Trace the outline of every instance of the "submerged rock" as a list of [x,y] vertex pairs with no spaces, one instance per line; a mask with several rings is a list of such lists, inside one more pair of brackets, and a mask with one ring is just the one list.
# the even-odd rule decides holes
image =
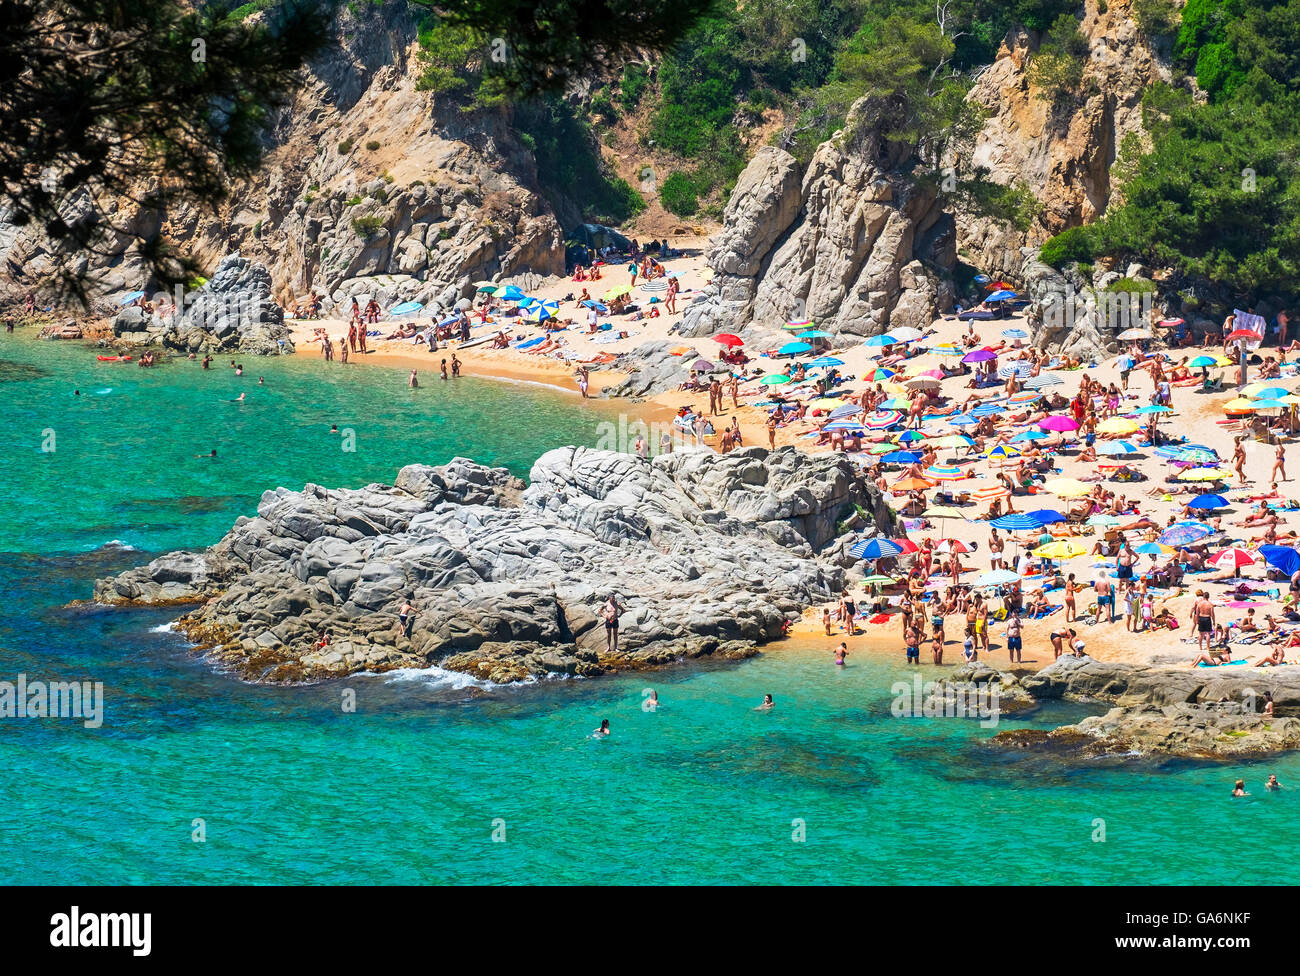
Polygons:
[[[361,671],[437,665],[501,682],[553,673],[595,675],[617,668],[653,667],[704,655],[736,659],[783,635],[786,623],[810,604],[838,596],[846,579],[834,544],[845,516],[862,510],[887,529],[890,519],[877,494],[842,458],[749,448],[726,454],[687,450],[648,460],[633,455],[571,447],[549,451],[535,462],[528,487],[508,473],[459,458],[442,467],[403,467],[394,484],[335,490],[314,486],[265,492],[255,518],[241,518],[218,544],[201,553],[174,553],[95,585],[95,600],[114,605],[207,601],[179,622],[181,631],[247,680],[309,681]],[[617,653],[609,655],[599,609],[612,592],[624,606]],[[407,599],[418,609],[409,635],[402,632],[396,612]]]

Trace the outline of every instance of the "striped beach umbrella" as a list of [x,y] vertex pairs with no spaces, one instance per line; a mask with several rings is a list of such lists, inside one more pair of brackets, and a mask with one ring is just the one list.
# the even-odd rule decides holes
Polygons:
[[902,547],[892,540],[885,538],[874,538],[856,543],[848,549],[849,555],[856,558],[873,559],[898,555],[902,553]]
[[1004,406],[994,403],[986,403],[977,406],[969,411],[970,415],[977,418],[982,418],[986,416],[992,416],[1000,414],[1004,412]]
[[899,410],[878,410],[866,417],[865,428],[876,430],[886,429],[895,425],[902,419],[903,415]]
[[1029,336],[1028,332],[1019,328],[1012,328],[1001,331],[1001,336],[1008,339],[1019,340],[1027,339]]
[[910,429],[898,435],[897,440],[899,443],[906,444],[916,443],[925,439],[927,435],[920,430]]
[[1059,385],[1064,384],[1065,380],[1056,374],[1045,373],[1035,377],[1030,377],[1025,381],[1024,385],[1026,389],[1039,389],[1050,386]]
[[1000,569],[986,571],[978,576],[973,583],[979,586],[991,586],[1011,584],[1019,582],[1023,579],[1016,573],[1010,570]]
[[1157,541],[1164,545],[1175,547],[1190,545],[1207,537],[1214,534],[1215,530],[1211,526],[1195,521],[1177,523],[1165,530],[1157,537]]
[[1255,554],[1240,548],[1233,547],[1217,554],[1209,561],[1219,568],[1230,568],[1237,569],[1243,566],[1252,565],[1256,560]]
[[890,378],[896,375],[895,371],[884,367],[877,366],[869,369],[863,374],[863,379],[867,382],[881,382]]
[[1019,512],[1005,515],[993,520],[988,524],[999,529],[1013,531],[1026,531],[1041,528],[1041,523],[1027,513]]
[[932,465],[923,470],[924,476],[933,481],[957,481],[968,477],[967,472],[959,466]]
[[1022,379],[1029,379],[1033,368],[1031,364],[1023,362],[1008,363],[999,367],[997,374],[1000,378],[1005,379],[1009,378],[1014,375]]
[[1007,404],[1011,406],[1021,406],[1030,404],[1035,402],[1042,398],[1042,394],[1035,391],[1024,391],[1015,394],[1007,398]]

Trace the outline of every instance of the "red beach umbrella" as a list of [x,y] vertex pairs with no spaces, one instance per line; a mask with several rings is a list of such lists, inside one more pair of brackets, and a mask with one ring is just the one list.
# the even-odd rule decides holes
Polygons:
[[733,334],[725,334],[725,333],[714,337],[714,341],[718,342],[726,346],[731,347],[741,346],[745,343],[739,337]]

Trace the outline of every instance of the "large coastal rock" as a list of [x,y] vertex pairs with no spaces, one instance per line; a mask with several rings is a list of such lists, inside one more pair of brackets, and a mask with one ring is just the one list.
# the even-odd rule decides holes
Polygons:
[[[255,518],[241,518],[218,544],[203,552],[170,554],[120,576],[96,582],[95,600],[112,604],[206,603],[179,621],[180,629],[245,679],[275,681],[315,680],[367,670],[440,666],[499,682],[555,673],[593,675],[615,668],[653,666],[704,654],[742,656],[783,633],[786,622],[809,604],[839,594],[846,579],[836,544],[844,520],[865,511],[887,528],[888,512],[844,459],[750,448],[726,454],[689,450],[655,458],[569,447],[548,452],[535,463],[528,488],[505,472],[458,459],[443,467],[407,466],[392,486],[372,485],[359,490],[277,489],[264,494]],[[612,591],[625,606],[618,654],[608,654],[598,610]],[[410,635],[402,634],[396,611],[408,598],[418,609]],[[329,644],[317,647],[321,631],[330,633]]]
[[265,265],[231,254],[221,261],[213,277],[196,293],[187,297],[188,305],[177,314],[148,315],[138,306],[125,307],[113,320],[114,335],[123,341],[146,345],[157,344],[182,352],[238,351],[256,355],[292,354],[294,349],[281,307],[273,300],[271,276]]
[[1026,228],[974,213],[958,213],[958,244],[964,260],[990,275],[1019,281],[1024,248],[1036,246],[1061,230],[1093,221],[1105,211],[1112,195],[1111,167],[1126,136],[1146,139],[1141,116],[1141,97],[1151,83],[1172,79],[1167,54],[1140,32],[1132,12],[1133,0],[1086,1],[1079,30],[1088,39],[1090,52],[1078,96],[1053,104],[1030,83],[1030,65],[1042,37],[1020,27],[1008,34],[993,64],[980,73],[966,99],[985,113],[984,123],[969,141],[955,149],[965,176],[981,170],[996,183],[1029,189],[1043,207]]
[[[535,160],[513,127],[509,110],[466,113],[456,101],[418,89],[424,66],[418,56],[416,27],[405,3],[339,5],[334,28],[337,40],[311,62],[291,101],[268,120],[266,163],[258,173],[233,185],[224,204],[214,209],[183,205],[162,213],[127,198],[110,204],[97,220],[121,229],[98,244],[95,255],[68,255],[37,228],[19,228],[0,220],[0,287],[20,294],[38,288],[57,271],[71,266],[112,315],[115,294],[149,286],[146,264],[135,236],[159,233],[209,267],[233,251],[265,265],[272,274],[275,298],[284,306],[313,290],[335,302],[363,294],[379,298],[386,305],[410,299],[428,303],[471,294],[473,280],[533,271],[547,276],[563,272],[564,247],[559,222],[539,193]],[[97,206],[88,194],[79,193],[65,207],[70,219]]]
[[[1066,698],[1115,704],[1110,711],[1055,730],[1017,730],[1000,733],[991,741],[997,746],[1034,749],[1068,757],[1153,755],[1209,759],[1252,757],[1300,748],[1300,668],[1175,668],[1103,662],[1084,657],[1063,656],[1040,672],[1019,676],[1003,675],[998,679],[1038,700]],[[1263,715],[1266,694],[1274,699],[1274,715]]]
[[845,130],[818,147],[803,179],[796,208],[791,190],[797,163],[787,152],[768,148],[756,155],[741,177],[724,213],[724,226],[708,259],[717,277],[704,299],[687,309],[682,335],[701,336],[754,323],[772,328],[791,318],[810,318],[828,332],[870,336],[897,326],[925,326],[952,300],[949,276],[955,261],[955,233],[951,218],[944,213],[936,190],[901,172],[910,150],[883,137],[881,131],[897,108],[889,99],[871,96],[859,100],[850,111]]

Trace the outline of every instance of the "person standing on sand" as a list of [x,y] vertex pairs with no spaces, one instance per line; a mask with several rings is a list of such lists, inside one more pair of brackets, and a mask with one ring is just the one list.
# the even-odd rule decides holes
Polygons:
[[639,269],[637,263],[632,260],[629,264],[627,269],[630,275],[630,286],[635,287]]
[[352,353],[356,354],[357,348],[357,324],[355,319],[349,324],[348,339],[348,344]]
[[988,547],[990,555],[990,566],[992,570],[1004,569],[1002,555],[1005,545],[1003,539],[999,536],[997,528],[993,526],[988,543]]
[[[1291,480],[1286,477],[1285,464],[1285,446],[1279,441],[1276,448],[1275,455],[1275,460],[1269,480],[1275,483]],[[1279,471],[1283,477],[1278,478]]]
[[410,373],[408,380],[408,384],[410,388],[414,389],[418,388],[419,385],[417,377],[417,371],[413,369]]
[[589,372],[586,366],[580,366],[577,372],[577,385],[584,400],[589,398]]
[[733,373],[729,375],[727,382],[727,387],[733,401],[733,409],[738,409],[738,392],[739,378]]
[[715,416],[720,415],[723,411],[723,394],[721,382],[715,377],[711,381],[709,390],[710,402],[710,413]]
[[766,426],[767,427],[769,442],[769,449],[774,450],[776,446],[775,442],[776,438],[777,422],[775,415],[769,416]]
[[1066,611],[1065,618],[1065,623],[1074,622],[1077,618],[1076,594],[1079,588],[1078,584],[1075,581],[1075,573],[1070,573],[1066,581],[1064,599]]
[[1109,614],[1109,622],[1113,624],[1115,619],[1115,599],[1114,586],[1106,576],[1100,576],[1094,584],[1098,613],[1098,622],[1100,622],[1102,611],[1108,609]]
[[665,302],[666,308],[669,314],[676,314],[676,297],[680,286],[677,278],[674,276],[669,278],[666,294]]
[[359,351],[364,355],[367,351],[366,345],[367,333],[363,324],[358,327],[358,339]]
[[824,631],[826,636],[832,636],[832,619],[829,606],[823,607],[823,623]]
[[1007,645],[1010,663],[1020,663],[1022,659],[1022,625],[1020,613],[1020,608],[1017,606],[1012,608],[1007,624]]
[[1246,459],[1246,455],[1243,443],[1244,435],[1238,435],[1234,440],[1233,465],[1239,480],[1243,486],[1246,482],[1246,477],[1244,471],[1244,464]]
[[1197,598],[1192,609],[1193,618],[1196,622],[1198,645],[1198,650],[1203,654],[1208,651],[1216,622],[1214,605],[1208,598],[1208,594],[1203,590],[1196,590]]

